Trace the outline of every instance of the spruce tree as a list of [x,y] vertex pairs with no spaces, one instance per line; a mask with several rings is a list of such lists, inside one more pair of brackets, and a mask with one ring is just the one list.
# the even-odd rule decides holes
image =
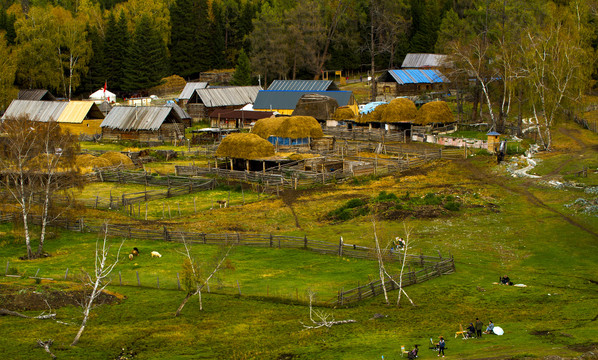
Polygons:
[[160,84],[160,81],[165,74],[167,59],[166,48],[159,32],[153,25],[152,21],[148,16],[143,15],[136,27],[130,51],[125,66],[125,72],[123,82],[123,90],[127,91],[146,90],[152,87]]
[[170,66],[172,73],[176,74],[184,78],[189,78],[194,77],[197,73],[195,62],[196,61],[194,24],[195,18],[193,10],[194,5],[194,0],[176,0],[173,5],[170,12],[172,28],[171,33],[170,56]]
[[194,36],[195,40],[194,45],[194,60],[195,66],[194,70],[198,74],[203,71],[210,70],[212,63],[212,50],[213,42],[211,38],[208,0],[197,0],[193,9],[195,20]]
[[104,51],[106,60],[106,75],[109,87],[113,90],[123,90],[122,84],[125,72],[124,68],[125,62],[128,57],[128,53],[130,46],[130,38],[127,26],[127,21],[124,12],[121,10],[118,21],[111,12],[110,14],[106,31]]
[[249,57],[248,57],[243,49],[241,49],[233,76],[232,85],[243,86],[251,85],[251,70]]

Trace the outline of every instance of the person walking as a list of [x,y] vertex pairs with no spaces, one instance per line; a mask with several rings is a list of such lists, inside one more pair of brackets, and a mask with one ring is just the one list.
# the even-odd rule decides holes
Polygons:
[[481,338],[482,336],[483,322],[478,319],[480,318],[476,318],[475,327],[476,332],[476,336],[477,338]]
[[442,352],[442,357],[445,357],[445,352],[444,354],[445,346],[445,341],[443,337],[441,335],[440,338],[438,345],[439,352],[438,353],[438,358]]

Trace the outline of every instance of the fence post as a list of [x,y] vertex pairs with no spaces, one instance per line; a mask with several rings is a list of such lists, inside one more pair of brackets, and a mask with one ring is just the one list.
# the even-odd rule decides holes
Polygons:
[[273,237],[271,233],[270,234],[270,242],[269,240],[270,248],[274,247],[273,246]]
[[238,280],[236,280],[238,289],[239,295],[243,295],[241,293],[240,285]]
[[343,239],[341,235],[339,242],[338,249],[338,256],[343,256]]
[[308,248],[307,244],[308,242],[307,237],[308,236],[304,235],[304,249],[307,249]]
[[164,239],[165,241],[169,241],[169,236],[168,231],[165,225],[163,228],[163,233]]
[[375,287],[373,282],[370,282],[370,286],[372,291],[372,296],[375,296],[376,295],[375,291]]
[[6,268],[5,273],[5,275],[8,275],[9,267],[9,261],[7,260]]
[[68,272],[69,270],[70,269],[66,268],[64,279],[66,281],[68,276]]
[[278,247],[280,250],[281,246],[281,239],[282,238],[278,237]]
[[238,231],[237,234],[237,244],[240,244],[240,235]]
[[140,272],[136,271],[137,280],[138,286],[142,286],[140,284],[140,280],[139,273]]
[[358,283],[358,288],[357,286],[358,294],[358,298],[361,302],[362,298],[362,293],[359,281]]
[[203,244],[206,244],[207,242],[206,235],[205,233],[201,233],[202,238],[203,240]]
[[181,290],[181,287],[179,274],[177,271],[177,286],[178,290]]

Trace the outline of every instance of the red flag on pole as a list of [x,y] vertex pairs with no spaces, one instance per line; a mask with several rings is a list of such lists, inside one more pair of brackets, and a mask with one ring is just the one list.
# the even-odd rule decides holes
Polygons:
[[105,95],[107,88],[107,83],[105,80],[104,88],[103,89],[104,95]]

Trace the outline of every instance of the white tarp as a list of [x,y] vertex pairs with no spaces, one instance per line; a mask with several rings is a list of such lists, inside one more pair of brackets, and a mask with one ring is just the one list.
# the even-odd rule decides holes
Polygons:
[[105,92],[103,88],[101,88],[95,92],[90,95],[89,98],[93,100],[101,100],[100,103],[104,101],[104,100],[110,102],[116,102],[116,94],[113,93],[107,90]]

